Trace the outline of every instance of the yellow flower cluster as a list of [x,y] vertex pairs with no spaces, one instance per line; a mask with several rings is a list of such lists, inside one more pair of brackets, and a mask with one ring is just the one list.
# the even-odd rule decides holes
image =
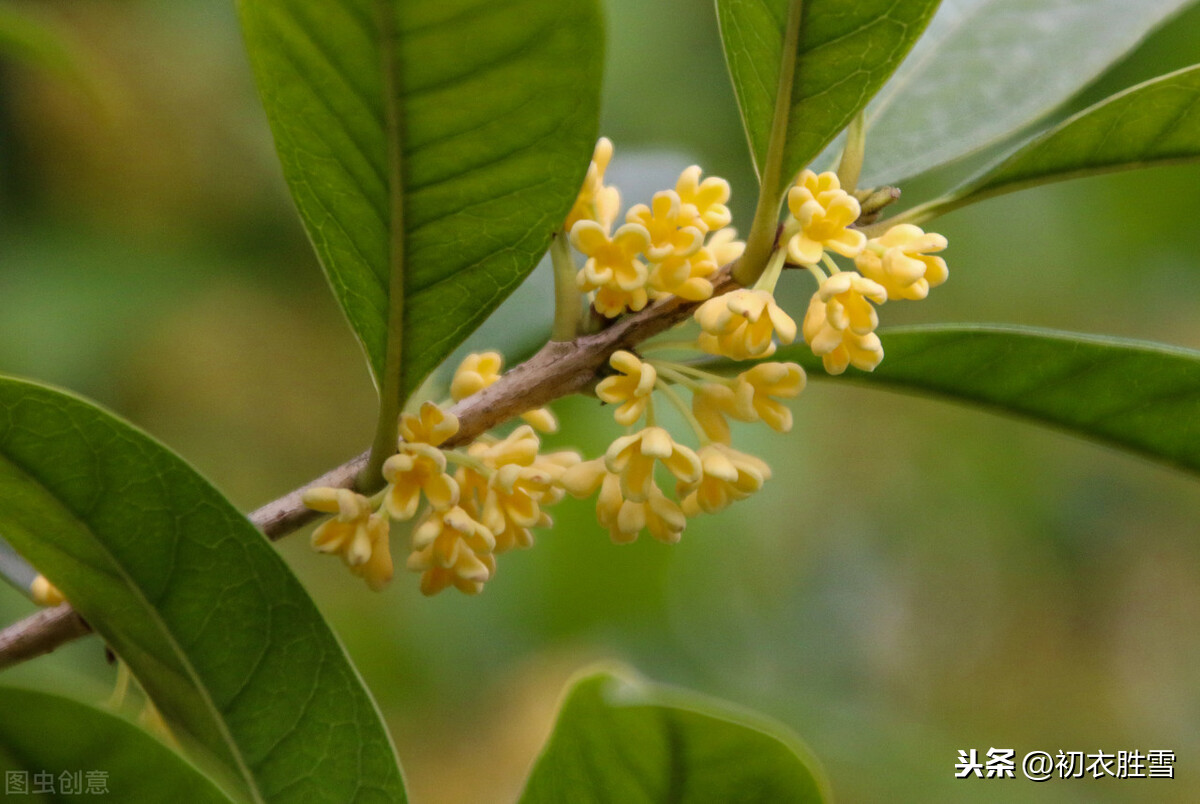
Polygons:
[[[795,364],[775,363],[760,364],[730,380],[666,361],[644,361],[629,351],[616,351],[608,363],[616,373],[597,384],[596,396],[614,406],[614,420],[630,428],[629,433],[614,440],[603,457],[578,463],[566,469],[559,482],[568,493],[581,498],[597,493],[597,519],[616,543],[633,542],[644,529],[664,544],[678,542],[688,519],[704,513],[714,513],[760,489],[771,471],[763,461],[732,448],[725,414],[746,422],[763,421],[782,432],[791,428],[791,413],[777,400],[797,396],[804,384],[804,372]],[[659,389],[691,423],[701,446],[696,451],[676,441],[666,429],[654,424],[653,393]],[[659,466],[674,479],[674,500],[659,487],[655,474]],[[687,409],[671,383],[691,389],[694,406]],[[634,430],[644,416],[647,426]]]
[[[879,238],[868,239],[864,233],[851,227],[862,213],[857,199],[842,189],[835,173],[816,174],[805,169],[788,193],[789,220],[785,225],[787,259],[811,270],[820,285],[812,298],[802,326],[803,337],[831,374],[842,374],[850,364],[867,371],[873,370],[883,358],[883,347],[875,331],[879,318],[872,304],[880,305],[889,300],[918,300],[926,298],[930,288],[943,283],[949,274],[944,259],[929,255],[945,249],[948,241],[941,235],[926,232],[912,224],[893,225]],[[828,252],[853,259],[858,271],[842,272]],[[829,276],[818,266],[823,263],[832,271]]]
[[[305,492],[304,501],[309,508],[336,515],[313,531],[312,544],[317,551],[340,555],[348,567],[379,591],[390,581],[393,571],[388,535],[390,521],[412,521],[424,502],[427,508],[412,529],[412,550],[405,565],[421,575],[421,591],[429,596],[451,586],[470,594],[478,593],[496,570],[495,556],[516,547],[529,547],[533,542],[531,528],[553,524],[543,508],[564,497],[558,481],[565,469],[581,460],[575,452],[539,454],[540,442],[534,428],[553,431],[558,425],[550,411],[541,408],[524,414],[531,424],[522,425],[504,439],[484,435],[461,451],[445,450],[444,444],[458,433],[459,423],[455,415],[427,400],[414,415],[400,416],[398,451],[384,463],[382,472],[387,487],[372,499],[348,489],[318,488]],[[503,358],[495,352],[468,355],[459,366],[451,384],[451,397],[458,402],[498,381]]]
[[649,205],[639,204],[628,210],[624,223],[613,232],[612,228],[621,201],[617,189],[603,184],[604,172],[612,155],[612,143],[606,139],[599,140],[583,186],[564,226],[574,247],[587,259],[577,275],[578,288],[591,294],[594,308],[608,318],[643,309],[651,299],[673,294],[692,301],[706,300],[714,293],[711,278],[721,266],[739,257],[745,247],[727,227],[731,217],[727,204],[731,189],[725,180],[715,177],[703,178],[699,166],[691,166],[682,172],[674,188],[656,193]]
[[[430,596],[450,587],[476,595],[495,574],[498,555],[534,544],[533,529],[552,525],[547,509],[568,494],[580,498],[596,495],[596,518],[615,543],[634,542],[644,530],[661,543],[677,543],[690,518],[720,511],[760,490],[772,474],[765,461],[733,448],[730,422],[761,423],[784,434],[794,422],[786,402],[800,395],[807,379],[799,364],[766,360],[801,335],[832,374],[852,366],[871,371],[883,357],[876,306],[895,299],[920,300],[946,279],[945,238],[910,224],[895,225],[873,239],[856,227],[862,210],[856,197],[842,189],[836,174],[803,171],[789,191],[782,239],[755,285],[714,296],[713,279],[720,267],[740,258],[744,248],[729,227],[729,184],[692,166],[683,171],[674,186],[629,209],[619,227],[620,194],[603,180],[614,151],[611,141],[600,139],[564,228],[585,262],[578,268],[563,243],[555,254],[556,277],[573,276],[598,313],[612,319],[670,294],[698,304],[693,315],[700,332],[692,346],[707,354],[754,363],[730,378],[691,364],[645,358],[627,350],[614,351],[594,392],[627,431],[612,441],[602,456],[587,461],[571,450],[543,454],[539,432],[554,433],[559,425],[550,410],[539,408],[520,414],[525,422],[504,436],[484,435],[458,450],[448,448],[460,429],[455,415],[430,401],[400,420],[397,452],[383,463],[384,490],[370,498],[348,489],[313,489],[304,496],[309,507],[334,515],[313,532],[313,547],[337,555],[375,590],[383,587],[393,574],[388,535],[390,521],[414,521],[406,567],[420,574],[420,590]],[[502,378],[503,358],[497,351],[470,354],[460,363],[449,388],[453,402],[484,392]],[[775,302],[774,290],[788,261],[806,268],[819,282],[801,326]],[[673,405],[695,433],[696,448],[681,443],[655,419],[655,396]],[[834,256],[854,260],[856,271],[839,269]],[[645,347],[679,348],[673,341]],[[688,405],[678,389],[692,394]]]

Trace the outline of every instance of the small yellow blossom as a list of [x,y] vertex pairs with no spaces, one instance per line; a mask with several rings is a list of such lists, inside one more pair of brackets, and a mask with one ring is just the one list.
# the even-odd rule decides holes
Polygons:
[[657,379],[657,374],[653,366],[638,359],[637,355],[621,350],[612,354],[609,361],[610,365],[620,373],[602,380],[596,387],[596,395],[605,402],[612,404],[620,404],[613,414],[617,423],[627,426],[634,424],[643,414],[650,401]]
[[[701,181],[702,170],[699,166],[693,165],[684,170],[677,182],[675,190],[685,210],[690,206],[694,214],[702,224],[702,232],[715,231],[728,225],[731,220],[731,213],[726,205],[731,195],[731,187],[725,179],[711,176]],[[696,222],[688,222],[695,226]]]
[[669,544],[678,542],[686,523],[686,518],[678,505],[667,497],[655,486],[651,484],[645,499],[639,502],[627,498],[623,492],[621,476],[608,471],[603,458],[572,465],[562,476],[562,486],[574,496],[581,498],[589,496],[599,488],[600,492],[597,502],[597,522],[609,531],[612,542],[620,544],[635,541],[642,530],[647,528],[656,540]]
[[730,384],[712,382],[704,384],[694,390],[692,398],[693,412],[708,438],[723,444],[729,444],[731,435],[726,416],[745,422],[762,421],[778,432],[789,432],[794,421],[790,409],[775,398],[787,399],[797,397],[803,389],[806,381],[805,373],[799,364],[772,362],[757,365],[742,373]]
[[726,228],[714,232],[708,239],[707,243],[693,254],[686,256],[673,255],[653,264],[649,279],[649,285],[655,296],[670,294],[692,301],[703,301],[711,298],[714,289],[711,278],[721,267],[740,257],[746,244],[736,240],[736,229]]
[[812,298],[803,325],[803,335],[815,354],[822,357],[826,371],[832,374],[841,374],[851,364],[862,370],[872,371],[883,358],[882,346],[874,330],[878,323],[878,314],[869,302],[882,303],[887,299],[886,290],[880,285],[853,272],[841,272],[824,281]]
[[736,410],[736,401],[733,389],[728,385],[717,383],[705,383],[692,392],[692,409],[706,436],[711,440],[722,443],[730,443],[732,433],[724,416]]
[[635,502],[646,502],[654,483],[654,463],[659,460],[680,482],[694,483],[700,478],[700,464],[696,454],[690,448],[676,443],[665,429],[653,425],[631,435],[620,437],[611,444],[605,455],[605,464],[608,471],[620,476],[622,495]]
[[603,184],[604,174],[613,154],[613,143],[607,138],[602,137],[597,143],[581,190],[563,226],[568,233],[579,220],[591,220],[597,222],[607,231],[616,217],[620,203],[619,193],[615,187],[610,187]]
[[791,430],[793,422],[791,410],[775,398],[788,399],[797,397],[805,387],[806,375],[802,367],[793,363],[770,362],[759,364],[738,375],[734,396],[735,402],[735,417],[742,421],[751,422],[760,420],[778,432],[785,433]]
[[450,388],[451,397],[456,403],[499,381],[503,363],[503,357],[499,352],[489,351],[488,352],[467,354],[456,370]]
[[945,282],[948,276],[948,269],[944,259],[926,254],[944,250],[948,244],[946,238],[940,234],[924,232],[921,228],[911,224],[899,224],[888,229],[883,236],[868,241],[866,248],[855,259],[857,267],[862,275],[877,282],[885,288],[889,299],[920,300],[926,298],[930,289]]
[[861,231],[849,228],[861,214],[860,205],[854,197],[842,190],[836,174],[828,172],[818,175],[807,169],[801,173],[796,185],[791,188],[788,195],[788,206],[801,229],[788,241],[788,256],[794,263],[815,264],[821,261],[825,249],[852,258],[861,252],[867,239]]
[[680,483],[677,493],[682,497],[682,512],[690,518],[702,513],[713,513],[723,509],[735,501],[743,499],[758,491],[771,475],[770,467],[759,458],[736,450],[726,444],[712,443],[701,447],[698,453],[704,473],[699,481],[693,488]]
[[494,553],[500,554],[515,547],[530,547],[533,542],[532,527],[550,527],[552,520],[540,507],[558,502],[564,493],[557,482],[566,469],[581,460],[577,453],[567,451],[538,455],[539,442],[536,435],[529,426],[522,426],[503,440],[476,441],[467,452],[490,472],[486,475],[468,466],[460,467],[457,477],[462,493],[464,508],[490,529],[495,539]]
[[[684,219],[679,195],[673,189],[655,193],[651,205],[637,204],[627,212],[626,221],[631,224],[639,224],[645,227],[651,238],[651,245],[643,250],[648,261],[659,261],[669,256],[687,256],[694,253],[701,247],[706,230],[691,225]],[[692,213],[688,218],[698,217]]]
[[607,318],[615,318],[627,310],[635,312],[639,311],[645,307],[650,299],[646,287],[640,287],[630,291],[626,291],[612,286],[599,287],[595,292],[592,303],[595,309]]
[[609,287],[627,292],[643,288],[646,282],[648,273],[647,266],[636,257],[651,245],[650,234],[642,224],[628,223],[623,225],[611,236],[597,223],[585,220],[576,224],[571,231],[571,243],[588,258],[576,278],[581,290],[592,290]]
[[698,340],[700,348],[711,354],[723,355],[736,360],[742,360],[769,356],[776,350],[772,337],[777,336],[782,343],[789,344],[794,341],[797,331],[796,324],[775,302],[771,293],[761,289],[739,289],[706,301],[693,315],[703,331]]
[[65,598],[60,590],[55,586],[43,575],[39,574],[34,579],[30,588],[30,593],[33,600],[37,605],[49,607],[57,606],[65,602]]
[[409,444],[426,444],[434,447],[438,447],[458,432],[459,422],[454,414],[443,410],[431,401],[426,401],[421,406],[417,415],[405,414],[400,417],[399,432],[402,439]]
[[381,512],[375,511],[367,498],[348,489],[316,488],[304,492],[303,503],[311,509],[336,515],[315,529],[311,538],[312,547],[319,552],[339,554],[353,573],[364,578],[373,590],[378,591],[385,587],[393,576],[393,564],[390,552],[388,517]]
[[422,492],[435,509],[444,510],[456,504],[459,498],[459,489],[455,480],[446,473],[446,459],[441,450],[424,443],[404,443],[400,452],[386,460],[383,466],[383,476],[389,485],[385,492],[383,505],[391,517],[400,521],[411,519],[416,513]]
[[444,511],[431,511],[414,530],[412,536],[413,550],[406,563],[410,570],[422,573],[420,587],[422,594],[434,595],[451,585],[468,594],[478,594],[495,571],[495,560],[493,554],[495,540],[489,529],[474,519],[460,507],[456,506]]
[[[503,356],[498,352],[469,353],[456,370],[451,385],[450,391],[452,399],[458,402],[490,386],[499,380],[503,364]],[[558,423],[552,412],[546,408],[539,408],[522,414],[521,418],[539,431],[550,433],[557,432]]]

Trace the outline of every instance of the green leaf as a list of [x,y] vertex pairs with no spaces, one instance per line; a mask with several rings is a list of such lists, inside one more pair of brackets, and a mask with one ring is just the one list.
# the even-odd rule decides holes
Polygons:
[[[958,326],[897,328],[880,332],[886,357],[873,373],[853,370],[832,379],[960,401],[1023,417],[1191,471],[1200,473],[1200,352],[1152,343],[1020,327]],[[799,362],[815,377],[826,378],[820,362],[803,343],[779,349],[772,359]],[[744,365],[719,360],[711,366],[730,375],[744,369]]]
[[22,380],[0,379],[0,534],[63,591],[77,610],[128,665],[178,735],[229,767],[254,802],[403,802],[403,783],[390,740],[376,709],[344,651],[291,571],[254,526],[186,463],[140,431],[76,397]]
[[[131,723],[108,712],[52,694],[0,686],[0,769],[11,794],[30,801],[67,801],[104,795],[126,802],[186,802],[197,804],[231,802],[212,782],[186,760]],[[10,772],[26,782],[28,791],[35,791],[35,774],[49,774],[50,786],[58,794],[45,797],[17,793]]]
[[932,204],[930,212],[941,213],[993,196],[1041,184],[1107,172],[1200,159],[1200,66],[1194,66],[1140,84],[1090,107],[1037,138],[942,201]]
[[[404,398],[529,274],[564,220],[583,180],[597,134],[604,31],[596,0],[507,0],[498,3],[458,0],[239,0],[239,9],[251,61],[282,164],[296,204],[335,293],[366,352],[378,385],[383,389],[390,319],[402,318],[399,397]],[[389,299],[393,275],[402,280],[403,298]]]
[[594,803],[635,804],[722,802],[768,802],[786,804],[827,801],[829,789],[798,740],[778,724],[689,692],[666,688],[605,672],[584,675],[570,690],[560,712],[555,730],[533,769],[521,800],[522,804]]
[[[892,74],[921,34],[938,5],[938,0],[859,0],[850,4],[842,0],[804,0],[799,42],[794,58],[794,74],[781,175],[785,181],[807,165],[857,114]],[[770,139],[782,64],[786,22],[791,0],[717,0],[716,5],[725,54],[756,167],[762,177]]]
[[1149,33],[1193,0],[943,0],[940,10],[910,57],[868,107],[867,155],[861,183],[866,186],[898,182],[996,143],[1055,110],[1138,44]]

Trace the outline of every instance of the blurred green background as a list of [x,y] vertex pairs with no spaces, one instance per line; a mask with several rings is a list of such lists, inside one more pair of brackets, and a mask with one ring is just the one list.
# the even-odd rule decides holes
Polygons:
[[[761,710],[789,724],[824,762],[840,802],[919,801],[1200,801],[1200,484],[1178,472],[1027,424],[943,403],[814,381],[794,407],[797,426],[787,438],[745,427],[734,438],[771,461],[776,477],[757,498],[690,525],[680,545],[611,545],[586,503],[564,502],[532,551],[506,555],[483,596],[422,598],[408,573],[377,595],[295,534],[279,546],[346,643],[389,720],[417,803],[511,801],[548,730],[563,683],[592,659],[624,660],[656,680],[692,687]],[[7,2],[62,30],[89,79],[83,84],[52,72],[0,61],[0,371],[62,385],[97,400],[164,440],[248,511],[361,450],[370,441],[374,394],[364,362],[325,284],[288,199],[228,2],[165,0]],[[951,281],[923,304],[886,306],[884,323],[1002,322],[1137,337],[1200,349],[1200,167],[1174,167],[1075,182],[1009,196],[956,213],[934,227],[950,238]],[[617,143],[612,176],[629,203],[646,200],[693,160],[734,183],[735,221],[746,230],[756,188],[720,52],[711,2],[608,0],[610,38],[603,132]],[[1036,750],[1174,750],[1179,758],[1175,781],[955,781],[958,748]],[[1084,94],[1089,101],[1189,62],[1200,49],[1200,10],[1175,20]],[[94,638],[6,673],[2,680],[105,698],[115,675]],[[542,270],[503,313],[479,340],[516,349],[550,326],[549,293]],[[598,453],[618,430],[594,400],[572,399],[556,407],[565,427],[552,443]],[[17,593],[2,587],[0,621],[9,623],[32,609]],[[797,315],[811,289],[805,276],[788,276],[784,293]],[[903,188],[919,201],[942,186],[936,177]]]

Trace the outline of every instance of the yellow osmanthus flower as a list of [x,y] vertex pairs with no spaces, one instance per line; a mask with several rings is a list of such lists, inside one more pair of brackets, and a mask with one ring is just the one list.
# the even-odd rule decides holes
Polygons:
[[576,224],[571,231],[571,243],[588,258],[577,276],[577,282],[581,290],[593,290],[606,287],[610,287],[628,292],[645,287],[648,273],[646,265],[637,258],[651,245],[650,233],[639,223],[625,223],[610,236],[598,223],[585,220]]
[[646,287],[641,287],[628,291],[612,286],[604,286],[595,290],[592,304],[597,311],[608,318],[615,318],[627,310],[636,312],[644,308],[649,303],[649,295]]
[[790,399],[799,396],[806,384],[806,376],[802,367],[794,363],[771,362],[761,363],[738,375],[734,395],[736,407],[736,416],[739,420],[749,422],[761,420],[777,432],[784,433],[791,431],[793,423],[791,410],[776,399]]
[[442,451],[427,444],[417,443],[403,443],[400,452],[384,462],[382,473],[389,486],[385,491],[383,505],[390,516],[399,521],[411,519],[417,512],[422,491],[433,509],[444,510],[456,504],[459,498],[459,489],[457,483],[446,471],[446,457]]
[[369,499],[348,489],[316,488],[304,492],[303,502],[310,509],[337,515],[315,528],[311,538],[312,547],[319,552],[338,554],[353,573],[364,578],[373,590],[381,590],[392,579],[393,563],[390,552],[388,516],[375,510]]
[[591,220],[597,222],[607,231],[616,217],[620,203],[619,193],[615,187],[605,186],[603,182],[604,175],[613,154],[613,143],[607,138],[602,137],[598,141],[581,190],[563,226],[568,233],[579,220]]
[[637,204],[626,213],[626,223],[643,225],[650,236],[651,244],[643,250],[647,259],[653,262],[662,260],[672,255],[684,257],[693,254],[701,247],[706,230],[690,225],[690,221],[699,218],[691,207],[685,218],[679,196],[673,189],[657,192],[653,197],[651,205]]
[[797,263],[814,265],[820,262],[826,249],[847,257],[856,257],[866,244],[866,236],[858,230],[849,228],[861,215],[861,208],[857,200],[842,189],[835,173],[827,172],[818,175],[806,168],[788,193],[788,206],[798,225],[800,230],[789,239],[787,246],[789,259]]
[[731,440],[731,431],[725,415],[736,415],[737,406],[733,388],[727,384],[712,382],[703,384],[692,391],[692,411],[707,437],[713,441],[728,444]]
[[401,416],[399,424],[400,437],[409,444],[418,443],[438,447],[458,432],[459,422],[454,414],[443,410],[433,402],[426,401],[421,406],[417,415],[405,414]]
[[[703,225],[702,230],[706,232],[718,230],[728,225],[731,220],[731,214],[727,204],[731,195],[730,184],[724,179],[712,176],[701,181],[702,170],[699,166],[693,165],[684,170],[677,182],[675,190],[685,211],[695,215]],[[685,225],[697,225],[696,221],[689,221],[685,214],[684,221]]]
[[421,572],[420,591],[426,595],[433,595],[452,585],[466,594],[478,594],[495,571],[494,547],[495,539],[489,529],[477,521],[457,505],[445,511],[431,511],[414,530],[412,535],[413,551],[406,562],[410,571]]
[[605,402],[620,405],[614,411],[613,416],[617,423],[627,426],[634,424],[644,413],[649,402],[657,380],[657,373],[652,365],[643,362],[635,355],[627,351],[621,350],[611,354],[609,364],[620,373],[602,380],[597,386],[595,392],[598,397]]
[[736,229],[726,228],[713,233],[706,244],[693,254],[685,257],[672,256],[653,264],[649,279],[649,285],[654,295],[674,294],[690,301],[703,301],[711,298],[714,289],[711,278],[721,267],[740,257],[746,245],[736,239]]
[[43,575],[39,574],[34,578],[30,588],[30,594],[33,601],[38,605],[49,607],[57,606],[65,602],[65,598],[61,591],[55,586]]
[[799,364],[771,362],[757,365],[742,373],[731,383],[707,382],[694,390],[692,398],[693,412],[707,436],[715,442],[729,444],[731,436],[726,416],[745,422],[762,421],[778,432],[789,432],[794,421],[790,409],[776,400],[794,398],[800,394],[806,384],[806,376]]
[[521,426],[504,440],[476,441],[467,452],[487,470],[488,475],[468,466],[460,467],[457,477],[463,492],[463,507],[489,528],[495,539],[494,552],[498,554],[517,547],[530,547],[534,541],[530,528],[552,526],[552,520],[540,507],[558,502],[563,495],[558,480],[567,467],[580,461],[578,454],[566,451],[544,455],[538,455],[539,443],[536,435],[529,426]]
[[711,354],[723,355],[738,361],[769,356],[775,352],[774,335],[784,344],[793,343],[797,333],[796,324],[775,302],[771,292],[761,289],[738,289],[709,300],[699,307],[693,316],[703,330],[697,341],[701,349]]
[[656,461],[662,463],[680,482],[693,483],[699,479],[701,471],[699,460],[694,451],[683,445],[676,443],[665,429],[653,425],[636,433],[618,438],[610,445],[605,455],[605,464],[608,471],[620,476],[621,490],[626,499],[636,502],[644,502],[649,498],[651,489],[654,485],[654,469]]
[[640,502],[628,499],[623,492],[621,476],[608,471],[603,458],[577,464],[564,472],[561,482],[564,488],[575,497],[581,498],[589,496],[599,488],[600,492],[597,502],[597,522],[608,531],[613,542],[620,544],[634,542],[643,529],[647,529],[656,540],[670,544],[678,542],[686,523],[686,518],[677,503],[665,496],[656,486],[651,485],[646,499]]
[[[457,368],[452,381],[450,391],[452,398],[456,403],[490,386],[499,380],[503,364],[503,357],[499,352],[489,351],[488,352],[468,354]],[[550,433],[557,432],[558,423],[552,412],[546,408],[539,408],[522,414],[521,418],[539,431]]]
[[804,338],[815,354],[822,357],[826,371],[832,374],[842,374],[850,364],[862,370],[872,371],[883,358],[882,346],[874,330],[878,323],[878,314],[870,302],[880,304],[887,300],[887,293],[883,286],[854,272],[840,272],[825,280],[812,298],[803,325]]
[[862,275],[882,285],[886,290],[889,299],[921,300],[927,297],[930,289],[944,283],[948,277],[947,265],[942,257],[928,256],[928,252],[940,252],[948,246],[948,240],[940,234],[924,232],[920,227],[910,224],[900,224],[890,227],[885,234],[868,242],[865,249],[855,258],[856,266]]
[[710,443],[700,448],[698,453],[704,473],[699,482],[690,487],[680,483],[677,493],[682,497],[681,511],[688,517],[720,511],[735,501],[743,499],[760,490],[764,482],[772,476],[768,465],[759,458],[736,450],[726,444]]

